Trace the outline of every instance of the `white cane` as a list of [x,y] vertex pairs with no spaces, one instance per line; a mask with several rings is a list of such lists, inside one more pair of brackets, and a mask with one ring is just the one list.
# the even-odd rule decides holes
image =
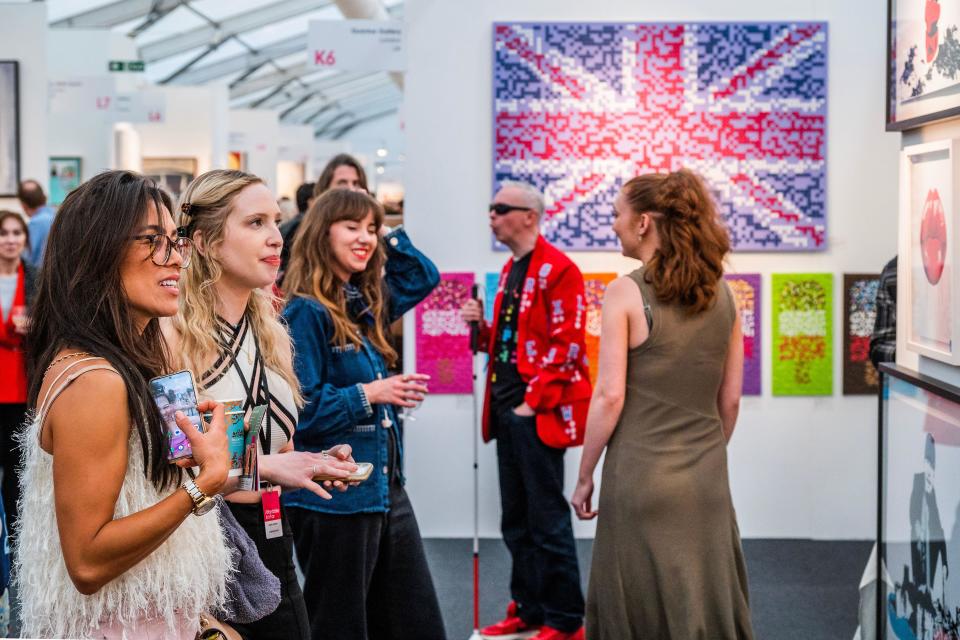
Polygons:
[[[471,435],[473,439],[473,478],[474,482],[473,491],[474,524],[473,543],[473,591],[474,623],[473,632],[469,640],[482,640],[479,628],[479,459],[479,424],[477,380],[478,382],[477,366],[479,343],[479,322],[475,321],[470,323],[470,338],[472,355],[473,413],[473,422],[471,430]],[[474,283],[471,293],[473,300],[478,299],[478,286]]]

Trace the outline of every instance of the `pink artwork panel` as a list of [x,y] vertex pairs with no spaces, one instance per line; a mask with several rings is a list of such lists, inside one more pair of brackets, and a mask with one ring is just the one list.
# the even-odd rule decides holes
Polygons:
[[469,326],[460,318],[460,308],[470,297],[475,278],[473,273],[441,273],[441,283],[416,308],[416,371],[432,376],[428,386],[433,394],[472,394],[472,355],[470,351]]

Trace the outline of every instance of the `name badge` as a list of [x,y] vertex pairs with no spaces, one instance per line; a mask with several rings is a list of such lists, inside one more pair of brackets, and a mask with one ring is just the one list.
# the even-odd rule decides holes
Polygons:
[[283,536],[282,528],[279,486],[261,490],[261,497],[263,512],[266,538],[270,539]]

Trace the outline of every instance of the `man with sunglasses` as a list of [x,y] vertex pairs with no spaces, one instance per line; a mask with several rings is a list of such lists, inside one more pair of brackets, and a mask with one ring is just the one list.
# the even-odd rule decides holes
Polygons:
[[485,323],[480,301],[469,301],[462,309],[463,320],[479,323],[479,347],[490,355],[483,415],[484,441],[496,438],[502,510],[501,531],[512,558],[511,601],[505,619],[481,630],[485,638],[504,638],[539,629],[536,640],[582,640],[584,604],[569,506],[563,494],[565,448],[582,445],[591,389],[585,355],[585,304],[583,275],[569,258],[539,235],[544,203],[541,193],[526,183],[504,182],[489,208],[489,223],[495,238],[513,253],[501,272],[492,325]]

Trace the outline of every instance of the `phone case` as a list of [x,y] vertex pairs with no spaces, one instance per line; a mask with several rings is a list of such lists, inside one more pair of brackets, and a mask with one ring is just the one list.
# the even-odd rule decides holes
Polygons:
[[154,378],[149,381],[151,393],[165,425],[167,436],[167,460],[171,461],[192,456],[192,451],[188,438],[176,423],[175,412],[182,411],[199,431],[203,431],[202,421],[197,407],[197,394],[192,374],[188,369]]
[[353,474],[345,478],[326,475],[319,475],[313,478],[316,482],[332,481],[355,482],[361,482],[367,480],[370,476],[373,470],[373,463],[359,462],[357,471]]

